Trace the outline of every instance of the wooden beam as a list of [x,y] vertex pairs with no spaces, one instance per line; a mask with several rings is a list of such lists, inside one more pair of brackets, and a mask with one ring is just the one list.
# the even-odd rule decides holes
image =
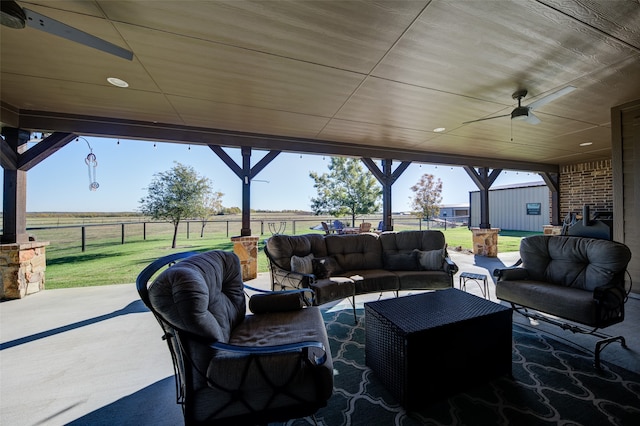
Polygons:
[[77,135],[70,133],[55,132],[32,147],[19,156],[18,163],[18,168],[25,171],[29,170],[53,154],[77,137]]
[[18,155],[15,150],[11,147],[9,143],[6,139],[0,138],[0,165],[3,169],[18,170]]
[[454,166],[462,166],[485,167],[495,169],[513,169],[534,172],[557,172],[558,168],[557,164],[552,164],[438,153],[425,151],[372,146],[317,139],[300,138],[177,125],[171,124],[54,113],[50,112],[22,110],[20,114],[21,125],[28,128],[52,129],[91,136],[99,136],[117,138],[126,138],[196,145],[215,145],[239,148],[243,146],[250,146],[254,149],[326,155],[390,159],[398,161],[408,161],[429,164],[444,164]]
[[256,165],[251,168],[251,177],[252,179],[265,167],[279,155],[281,151],[274,151],[272,150],[267,153]]
[[209,147],[213,152],[217,154],[220,159],[234,172],[238,178],[243,179],[243,171],[241,167],[237,165],[235,161],[224,151],[222,147],[215,145],[209,145]]

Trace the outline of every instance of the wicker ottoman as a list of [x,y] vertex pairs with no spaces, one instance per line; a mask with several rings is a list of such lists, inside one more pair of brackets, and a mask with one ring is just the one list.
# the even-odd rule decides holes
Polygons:
[[366,363],[405,409],[410,410],[425,406],[463,391],[502,375],[511,374],[512,332],[512,309],[456,289],[447,289],[427,293],[373,302],[365,303],[365,347]]

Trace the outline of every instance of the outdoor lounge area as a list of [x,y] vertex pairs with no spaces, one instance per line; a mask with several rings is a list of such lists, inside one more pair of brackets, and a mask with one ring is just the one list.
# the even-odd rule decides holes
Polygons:
[[[84,210],[98,209],[86,190],[105,196],[109,211],[126,189],[146,184],[134,171],[154,175],[164,168],[155,154],[167,147],[179,148],[217,183],[227,174],[233,182],[219,189],[238,196],[231,207],[240,214],[239,235],[226,233],[246,270],[255,271],[259,236],[251,213],[262,209],[258,195],[307,199],[291,185],[312,174],[306,156],[353,159],[371,175],[366,187],[380,193],[368,203],[377,216],[369,225],[357,226],[355,209],[350,222],[323,227],[326,241],[362,241],[395,229],[394,212],[425,211],[393,202],[410,173],[424,165],[439,167],[437,174],[460,166],[479,194],[478,211],[470,213],[473,253],[445,249],[456,267],[443,272],[448,288],[433,298],[424,284],[356,290],[371,280],[346,258],[353,291],[331,295],[312,309],[317,341],[328,341],[332,364],[326,363],[323,399],[314,418],[291,419],[286,425],[457,425],[640,424],[640,241],[638,237],[640,178],[638,143],[640,139],[640,3],[636,0],[534,0],[226,1],[142,0],[42,1],[0,1],[0,158],[3,206],[0,244],[6,255],[0,272],[10,280],[0,302],[0,425],[182,425],[185,419],[176,399],[175,371],[163,331],[131,283],[45,291],[46,249],[59,241],[38,240],[28,232],[27,213],[36,210],[32,192],[37,174],[56,187],[46,195],[80,199]],[[535,174],[548,188],[549,209],[529,208],[540,200],[522,200],[518,209],[521,215],[545,217],[543,233],[558,236],[574,213],[586,205],[612,218],[608,238],[629,247],[627,273],[636,285],[623,306],[619,289],[581,293],[585,304],[571,305],[575,283],[565,272],[578,264],[572,260],[557,268],[562,279],[546,281],[532,271],[492,275],[517,263],[519,252],[498,253],[498,233],[509,230],[494,220],[490,189],[507,173]],[[594,354],[594,338],[522,316],[510,308],[550,308],[548,303],[571,308],[566,320],[604,327],[614,340],[599,342]],[[66,161],[59,169],[90,180],[76,188],[42,166],[86,142],[88,157]],[[412,324],[407,298],[440,300],[441,316],[431,323]],[[434,343],[413,347],[391,368],[373,358],[382,351],[399,352],[416,341],[417,330]],[[267,174],[285,154],[308,170],[280,165],[287,178],[278,183]],[[367,313],[377,316],[383,337],[367,347]],[[343,198],[339,206],[309,200],[315,215],[328,214],[353,202]],[[103,168],[123,179],[118,183],[96,181],[97,153]],[[273,279],[267,272],[248,282],[256,288],[273,289]],[[384,301],[400,301],[392,321],[386,323]],[[489,335],[500,349],[499,361],[487,356]],[[493,309],[480,331],[467,324]],[[439,389],[421,387],[437,369]],[[419,276],[425,272],[400,269],[393,276]],[[420,397],[404,399],[407,382]],[[418,372],[415,376],[401,367],[409,359]],[[238,379],[234,369],[221,368],[229,381]],[[106,146],[119,147],[113,157],[102,156]],[[446,324],[452,310],[461,326]],[[212,394],[209,377],[199,390]],[[541,282],[556,299],[538,291]],[[591,291],[592,279],[577,282]],[[203,353],[217,355],[207,341]],[[456,293],[446,305],[439,297]],[[511,333],[511,364],[506,357]],[[286,231],[273,225],[272,235]],[[560,315],[553,305],[546,314]],[[474,374],[491,369],[489,377]]]
[[[18,301],[3,302],[0,311],[2,328],[0,385],[3,397],[0,403],[0,423],[13,425],[66,424],[178,425],[183,423],[180,407],[175,402],[175,387],[170,356],[156,321],[136,294],[135,286],[131,284],[45,291]],[[604,376],[612,387],[618,376],[610,370],[619,366],[629,371],[629,376],[620,376],[628,388],[637,390],[640,383],[634,381],[640,371],[640,339],[636,325],[640,320],[640,300],[632,295],[626,306],[626,320],[611,327],[610,331],[627,337],[628,350],[614,343],[602,352]],[[563,375],[561,379],[566,384],[579,382],[585,371],[591,376],[598,377],[593,368],[592,337],[577,335],[541,324],[535,327],[545,339],[561,341],[568,347],[577,346],[587,351],[583,357],[565,360],[561,350],[545,352],[539,362],[554,371],[559,366],[576,370],[572,378]],[[364,330],[362,324],[354,327],[350,303],[345,300],[323,307],[336,371],[341,372],[345,365],[340,358],[349,354],[348,350],[336,357],[338,351],[346,350],[359,337],[350,333]],[[494,269],[511,265],[518,259],[518,253],[502,253],[496,259],[454,252],[450,254],[461,270],[490,276]],[[337,374],[333,398],[324,410],[332,411],[331,416],[321,410],[318,414],[326,424],[343,424],[344,398],[364,402],[357,389],[345,388],[343,376]],[[352,424],[388,424],[386,420],[398,416],[403,424],[421,424],[419,418],[406,417],[404,409],[388,394],[383,393],[383,402],[365,408],[381,422],[360,423],[352,419]],[[365,302],[378,299],[378,295],[360,295],[355,301],[361,316]],[[268,289],[270,285],[268,274],[261,274],[251,285]],[[514,331],[520,324],[527,330],[531,329],[528,320],[514,313]],[[514,375],[518,375],[519,355],[525,350],[517,345],[514,349]],[[363,365],[363,379],[373,385],[379,382]],[[466,291],[482,297],[480,287],[469,285]],[[637,400],[634,409],[628,408],[626,415],[639,417]],[[474,358],[463,361],[477,369],[482,368]],[[495,300],[495,286],[490,278],[490,299]],[[515,380],[522,386],[528,387],[526,380]],[[350,374],[348,382],[361,380]],[[538,408],[531,405],[532,413],[538,413]],[[301,419],[299,424],[311,424]],[[570,392],[579,392],[571,387]]]

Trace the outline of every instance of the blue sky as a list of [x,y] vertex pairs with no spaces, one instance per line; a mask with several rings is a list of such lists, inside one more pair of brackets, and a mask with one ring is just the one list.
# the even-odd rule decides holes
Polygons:
[[[224,193],[223,202],[224,207],[241,206],[241,182],[208,147],[158,143],[128,140],[86,137],[71,142],[29,171],[27,175],[27,211],[78,211],[119,212],[138,211],[139,201],[146,193],[146,188],[156,173],[171,169],[176,161],[193,167],[198,173],[211,179],[214,190]],[[282,153],[260,172],[252,183],[251,207],[260,210],[310,210],[310,199],[316,195],[309,171],[328,172],[329,156]],[[433,174],[443,182],[443,204],[460,204],[469,202],[469,191],[478,190],[464,170],[458,167],[412,164],[395,183],[392,190],[392,201],[393,211],[410,211],[411,188],[425,172]],[[513,171],[503,171],[493,186],[542,180],[537,174]],[[89,144],[97,158],[96,179],[100,186],[97,191],[89,191],[90,178],[85,159],[90,152]],[[224,149],[237,163],[241,164],[240,149]],[[252,166],[261,159],[266,151],[253,151]]]

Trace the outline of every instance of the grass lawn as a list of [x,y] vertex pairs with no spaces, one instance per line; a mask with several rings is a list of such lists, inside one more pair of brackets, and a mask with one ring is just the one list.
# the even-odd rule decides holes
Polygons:
[[[151,236],[144,240],[140,239],[122,244],[120,238],[107,238],[100,240],[93,240],[83,253],[77,244],[58,243],[51,238],[47,251],[46,289],[134,283],[139,272],[152,261],[167,254],[185,251],[206,251],[214,249],[232,250],[232,243],[226,235],[221,233],[212,233],[201,238],[197,235],[187,239],[183,235],[179,235],[176,249],[171,249],[171,233]],[[443,230],[450,249],[456,247],[472,249],[471,232],[464,226]],[[522,237],[537,233],[529,232],[501,232],[499,239],[499,252],[517,251]],[[259,243],[258,272],[268,272],[268,263],[262,250],[264,238],[269,238],[264,234]]]

